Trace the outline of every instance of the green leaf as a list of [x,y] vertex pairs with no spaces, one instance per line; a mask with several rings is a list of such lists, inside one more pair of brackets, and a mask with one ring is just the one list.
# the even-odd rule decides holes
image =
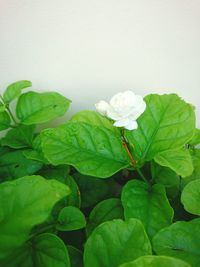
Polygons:
[[129,166],[129,159],[123,146],[120,138],[107,128],[94,126],[81,122],[72,122],[54,129],[47,129],[41,134],[42,142],[42,149],[45,156],[52,165],[67,164],[74,166],[81,174],[95,176],[101,178],[106,178],[111,176],[120,170]]
[[6,109],[6,105],[1,102],[0,103],[0,113],[5,111]]
[[188,176],[192,174],[194,170],[194,169],[191,156],[189,151],[185,149],[178,149],[176,150],[168,150],[157,154],[154,158],[155,161],[162,166],[167,167],[168,167],[178,174],[179,175],[183,177],[183,178]]
[[172,149],[176,149],[180,148],[190,140],[191,140],[195,130],[195,117],[194,108],[190,105],[183,101],[181,98],[174,94],[164,95],[160,95],[152,94],[145,97],[147,107],[145,111],[137,121],[138,123],[138,129],[133,131],[126,131],[126,136],[133,150],[135,157],[143,161],[147,161],[153,159],[155,155],[163,151]]
[[27,176],[13,181],[0,184],[0,260],[5,258],[12,254],[16,249],[20,249],[29,238],[31,230],[33,227],[44,222],[50,215],[53,207],[57,202],[70,193],[69,188],[63,184],[55,180],[46,180],[40,176]]
[[10,127],[11,121],[9,114],[5,111],[1,112],[0,113],[0,131],[2,131],[8,129]]
[[81,202],[80,198],[80,194],[79,189],[74,179],[69,174],[69,166],[65,165],[55,166],[48,165],[39,171],[39,174],[47,179],[55,179],[65,184],[70,188],[71,192],[71,194],[67,197],[66,201],[66,205],[69,206],[73,206],[80,207],[80,202]]
[[87,235],[90,235],[95,228],[102,223],[108,221],[115,219],[123,219],[124,217],[124,211],[120,199],[114,198],[109,198],[111,199],[102,200],[104,201],[98,203],[91,212],[89,216],[89,219],[87,227]]
[[78,173],[75,173],[73,176],[79,188],[81,197],[81,207],[83,208],[87,208],[95,205],[99,202],[107,198],[109,198],[116,195],[116,191],[117,191],[116,185],[113,179],[108,179],[106,180],[93,177],[89,176],[85,176]]
[[20,266],[21,267],[36,267],[34,266],[41,267],[71,267],[68,253],[65,245],[62,240],[55,235],[48,233],[43,234],[39,235],[29,241],[23,248],[18,251],[14,253],[8,258],[5,260],[1,261],[2,265],[3,266],[16,267]]
[[27,159],[24,155],[24,151],[22,150],[18,150],[14,151],[9,151],[0,157],[0,173],[1,179],[9,180],[10,179],[14,179],[25,176],[26,175],[31,175],[35,173],[42,168],[42,164],[40,162],[32,160]]
[[112,121],[105,117],[99,114],[98,112],[89,110],[83,110],[85,111],[81,111],[72,116],[73,117],[69,120],[72,122],[84,122],[91,125],[95,126],[104,127],[109,129],[115,133],[115,134],[120,135],[120,129],[114,126],[113,125]]
[[151,254],[151,245],[142,224],[139,220],[133,219],[128,220],[130,221],[125,222],[119,219],[117,220],[109,221],[104,223],[100,225],[96,228],[88,239],[85,245],[84,258],[84,267],[117,267],[121,264],[135,259],[141,256]]
[[200,219],[196,219],[189,222],[177,222],[168,227],[161,230],[153,239],[153,248],[157,255],[163,255],[175,257],[183,260],[191,264],[192,267],[199,267],[200,257],[200,230],[199,232],[200,226]]
[[5,93],[4,91],[3,98],[5,103],[9,103],[20,96],[23,89],[27,88],[32,86],[32,83],[29,81],[25,80],[22,80],[15,82],[11,84],[7,87]]
[[184,209],[190,213],[196,215],[200,216],[200,179],[192,181],[188,184],[187,184],[183,190],[181,197],[181,201],[184,206]]
[[168,196],[171,198],[172,198],[176,197],[179,191],[180,187],[180,178],[175,172],[170,169],[166,167],[163,167],[159,165],[154,162],[152,162],[152,177],[155,182],[156,183],[164,185]]
[[5,137],[1,139],[1,145],[3,146],[7,146],[16,149],[28,147],[31,147],[33,140],[34,135],[35,125],[25,126],[27,125],[19,125],[19,126],[8,131]]
[[169,203],[168,199],[167,199],[165,190],[164,185],[156,184],[151,187],[148,184],[138,180],[130,180],[124,187],[122,193],[122,203],[124,210],[125,219],[134,218],[140,219],[142,223],[143,223],[148,234],[151,238],[161,229],[166,226],[170,225],[172,223],[173,215],[173,210]]
[[86,225],[86,221],[84,216],[82,212],[77,208],[72,206],[69,206],[62,209],[59,214],[58,220],[58,224],[56,225],[56,229],[60,231],[68,231],[77,230],[85,227]]
[[65,113],[68,109],[70,104],[70,100],[69,100],[58,93],[52,92],[39,93],[33,92],[27,92],[29,93],[22,94],[19,99],[17,104],[16,111],[17,116],[21,122],[21,123],[26,125],[39,124],[47,122],[61,116],[65,114]]
[[139,258],[134,261],[118,266],[121,267],[189,267],[191,266],[187,263],[181,260],[175,258],[164,256],[153,256],[149,255],[151,256],[143,256]]
[[71,267],[83,267],[83,256],[81,251],[76,248],[72,246],[68,245],[67,247],[69,254],[71,265]]
[[200,129],[196,129],[195,132],[195,133],[192,139],[191,138],[191,142],[190,140],[189,143],[190,145],[195,146],[199,144],[200,144]]

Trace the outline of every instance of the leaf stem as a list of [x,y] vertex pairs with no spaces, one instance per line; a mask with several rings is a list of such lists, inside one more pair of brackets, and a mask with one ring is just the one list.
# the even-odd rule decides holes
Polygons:
[[19,125],[18,124],[10,109],[9,106],[9,104],[5,103],[4,99],[3,98],[1,94],[0,97],[2,101],[5,105],[6,109],[8,112],[10,116],[15,124],[15,125]]
[[141,178],[147,183],[149,183],[147,179],[139,168],[136,168],[137,171]]
[[131,165],[134,166],[135,166],[135,160],[133,158],[128,146],[128,144],[124,135],[124,129],[121,130],[122,142],[123,146],[125,149],[128,156],[130,160]]

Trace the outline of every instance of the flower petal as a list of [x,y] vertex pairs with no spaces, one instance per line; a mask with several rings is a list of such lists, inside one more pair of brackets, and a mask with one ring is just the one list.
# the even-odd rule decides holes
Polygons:
[[106,116],[107,115],[107,111],[109,108],[109,104],[105,101],[102,100],[100,101],[99,102],[95,104],[95,106],[97,110],[101,115]]
[[128,130],[133,130],[138,128],[138,125],[136,121],[134,121],[130,120],[129,124],[128,124],[125,126],[123,127]]

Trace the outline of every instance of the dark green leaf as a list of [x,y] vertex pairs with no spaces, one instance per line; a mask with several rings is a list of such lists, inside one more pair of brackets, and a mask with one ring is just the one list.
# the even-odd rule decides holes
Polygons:
[[68,245],[67,247],[69,254],[71,265],[71,267],[83,267],[83,256],[81,251],[76,248],[72,246]]
[[0,131],[2,131],[8,129],[10,127],[11,121],[10,117],[6,111],[2,111],[4,112],[0,112]]

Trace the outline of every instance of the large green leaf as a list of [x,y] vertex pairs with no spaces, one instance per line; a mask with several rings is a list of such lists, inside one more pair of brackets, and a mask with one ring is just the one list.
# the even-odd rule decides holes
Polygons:
[[38,161],[36,161],[28,159],[23,155],[24,151],[22,150],[18,150],[14,151],[9,151],[0,157],[0,173],[1,179],[9,180],[21,177],[28,175],[31,175],[35,173],[39,170],[41,169],[42,165],[43,164]]
[[191,264],[192,267],[199,267],[200,259],[200,223],[200,219],[196,219],[189,222],[177,222],[168,227],[161,230],[156,235],[153,239],[153,248],[156,254],[170,256],[174,257],[179,258]]
[[192,139],[191,138],[191,142],[190,140],[189,143],[190,145],[195,146],[199,144],[200,144],[200,129],[196,129],[195,132],[195,133]]
[[154,158],[155,161],[162,166],[167,167],[168,167],[178,174],[179,175],[183,177],[183,178],[188,176],[192,174],[194,170],[194,169],[191,156],[189,151],[185,149],[178,149],[176,150],[168,150],[157,154]]
[[126,131],[126,137],[133,148],[134,156],[143,161],[153,159],[155,155],[161,152],[166,150],[180,148],[190,140],[191,140],[195,130],[195,117],[194,108],[190,105],[185,102],[175,94],[161,95],[152,94],[145,97],[147,107],[145,111],[137,121],[138,123],[138,129],[133,131]]
[[166,194],[164,186],[160,184],[156,184],[152,186],[148,185],[148,184],[138,180],[130,180],[124,187],[122,193],[122,204],[124,208],[125,219],[134,218],[140,219],[144,225],[147,232],[151,238],[161,229],[166,226],[170,225],[172,223],[173,215],[173,211],[166,196]]
[[104,222],[109,221],[115,219],[123,219],[124,217],[124,211],[122,205],[121,200],[116,198],[111,198],[102,201],[98,203],[90,213],[87,228],[87,234],[90,235],[93,230],[99,225]]
[[63,184],[55,180],[46,180],[40,176],[27,176],[13,181],[0,184],[0,260],[5,258],[21,247],[29,238],[31,229],[35,226],[44,222],[50,216],[53,206],[61,199],[70,193],[69,188]]
[[114,179],[108,179],[106,180],[94,177],[82,175],[79,173],[75,173],[73,176],[79,188],[81,197],[81,207],[83,208],[87,208],[97,204],[98,202],[116,195],[117,191],[116,184],[113,180]]
[[188,184],[187,184],[183,190],[181,197],[181,201],[184,206],[184,209],[190,213],[194,214],[195,215],[199,215],[200,217],[200,179],[192,181]]
[[95,111],[87,110],[83,110],[85,111],[81,111],[72,116],[73,117],[69,120],[72,122],[84,122],[88,124],[90,124],[96,126],[103,127],[107,128],[111,130],[116,134],[120,135],[120,129],[114,126],[113,125],[112,121],[105,117],[104,117],[97,112]]
[[2,131],[8,129],[10,127],[11,121],[10,117],[6,111],[2,111],[4,112],[0,112],[0,131]]
[[27,125],[38,124],[46,122],[61,116],[65,114],[65,113],[68,109],[70,104],[70,100],[69,100],[63,96],[58,93],[54,92],[37,93],[35,92],[27,92],[29,93],[22,94],[19,99],[17,104],[16,111],[17,116],[21,122],[23,124]]
[[60,231],[68,231],[77,230],[85,227],[86,226],[86,222],[84,214],[77,208],[72,206],[67,206],[69,207],[64,207],[60,212],[58,218],[58,222],[56,226],[56,229]]
[[72,165],[81,173],[102,178],[106,178],[112,175],[118,171],[129,166],[129,159],[123,146],[120,137],[116,135],[109,129],[102,127],[93,126],[82,122],[72,122],[54,129],[48,129],[43,132],[41,136],[42,140],[42,149],[45,156],[52,165],[67,164]]
[[31,147],[34,135],[35,125],[20,125],[8,131],[5,137],[1,139],[1,145],[10,147],[16,149],[28,147]]
[[164,256],[153,256],[149,255],[151,256],[143,256],[139,258],[134,261],[118,266],[121,267],[189,267],[191,266],[187,263],[181,260],[175,258]]
[[18,97],[19,97],[22,91],[22,89],[24,89],[32,86],[32,83],[29,81],[25,80],[22,80],[15,82],[11,84],[7,87],[5,93],[4,91],[3,98],[5,103],[9,103]]
[[135,259],[141,256],[151,254],[151,245],[142,224],[139,220],[133,219],[128,220],[130,221],[125,222],[119,219],[117,220],[109,221],[104,223],[100,225],[96,228],[88,239],[85,246],[84,257],[84,267],[117,267],[121,264]]
[[24,247],[14,253],[7,259],[1,261],[2,266],[17,267],[55,267],[71,267],[68,252],[65,245],[62,240],[55,235],[49,233],[45,233],[35,237],[28,242]]

